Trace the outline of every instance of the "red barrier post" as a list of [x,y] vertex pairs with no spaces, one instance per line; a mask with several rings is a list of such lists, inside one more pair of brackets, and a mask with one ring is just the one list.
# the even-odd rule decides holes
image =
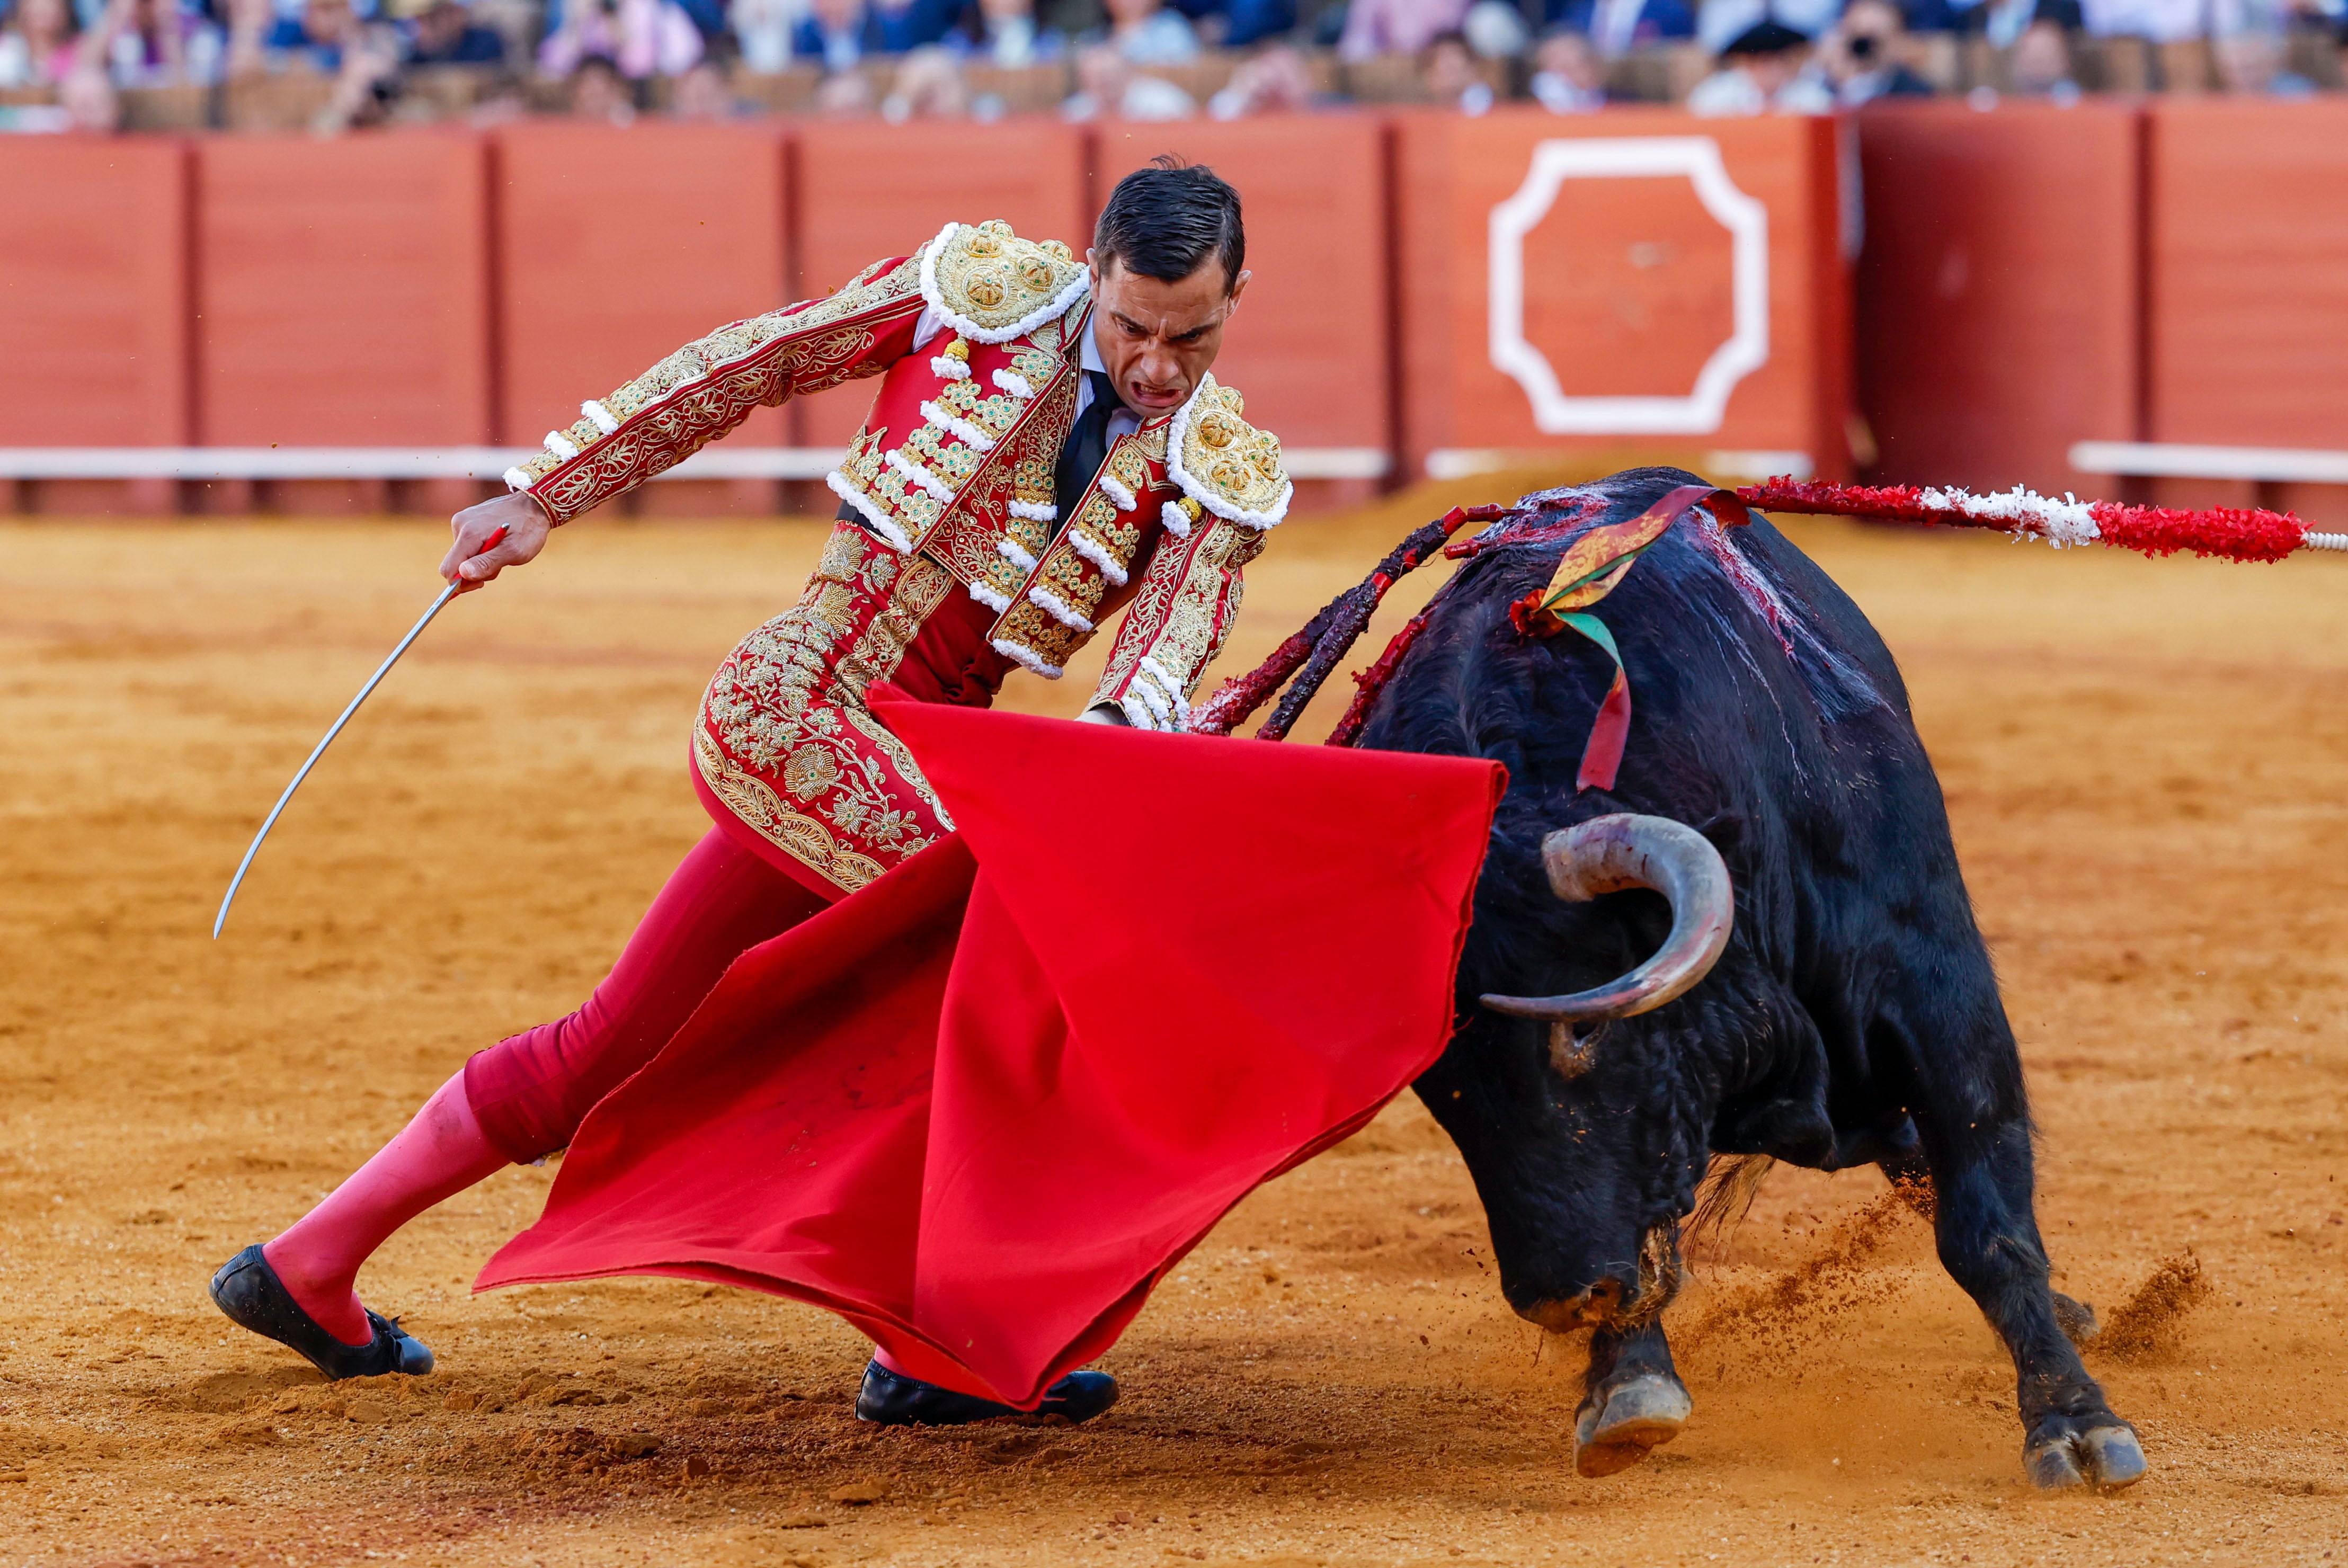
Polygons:
[[[175,446],[190,440],[187,238],[188,209],[187,150],[176,139],[108,140],[0,137],[0,364],[7,366],[13,394],[0,443],[12,446]],[[25,486],[26,505],[44,511],[170,511],[175,500],[172,481],[50,480]],[[0,480],[0,511],[8,510],[7,483]]]
[[1510,108],[1472,119],[1442,111],[1399,115],[1397,181],[1405,452],[1412,471],[1453,471],[1570,452],[1627,458],[1644,453],[1700,461],[1712,450],[1766,454],[1746,461],[1805,462],[1825,476],[1848,469],[1849,294],[1839,248],[1835,121],[1824,119],[1694,119],[1674,110],[1624,108],[1570,119]]
[[[797,129],[793,139],[798,295],[827,294],[873,261],[911,253],[952,221],[973,223],[1000,218],[1025,239],[1062,239],[1081,257],[1089,236],[1086,142],[1081,129],[1042,119],[993,124],[812,122]],[[809,400],[798,409],[799,440],[815,447],[844,447],[860,428],[870,406],[870,387],[850,386]]]
[[[2337,449],[2348,444],[2348,105],[2334,98],[2291,101],[2215,98],[2162,101],[2148,111],[2147,437],[2158,442]],[[2163,480],[2156,488],[2160,500],[2172,505],[2250,504],[2252,489],[2245,482]],[[2348,498],[2336,487],[2272,486],[2259,504],[2308,508],[2332,519],[2348,512]]]
[[[197,143],[197,435],[204,444],[235,446],[406,447],[479,445],[488,439],[489,424],[487,177],[481,141],[469,133],[421,131],[330,141],[294,136],[218,137]],[[292,510],[382,511],[388,501],[384,480],[277,481],[274,503]]]
[[2133,105],[2087,101],[2068,108],[2008,103],[1987,114],[1958,103],[1876,106],[1855,120],[1863,174],[1865,240],[1857,274],[1859,398],[1879,456],[1869,475],[1879,482],[2002,489],[2022,482],[2046,493],[2097,493],[2108,481],[2075,472],[2066,455],[2074,441],[2137,439],[2139,112]]
[[[499,397],[499,436],[513,445],[530,445],[578,420],[582,400],[602,397],[684,345],[720,326],[788,304],[783,132],[776,123],[737,125],[641,122],[628,129],[549,120],[509,126],[496,132]],[[767,513],[775,510],[776,486],[767,480],[682,481],[648,485],[626,504],[655,514]],[[787,445],[785,414],[762,408],[726,439],[735,444]]]

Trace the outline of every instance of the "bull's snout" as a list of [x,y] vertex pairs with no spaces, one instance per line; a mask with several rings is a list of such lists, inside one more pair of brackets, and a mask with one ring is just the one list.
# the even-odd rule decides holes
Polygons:
[[1622,1320],[1629,1297],[1636,1294],[1622,1281],[1610,1277],[1570,1297],[1512,1304],[1519,1315],[1551,1332],[1563,1333],[1581,1328],[1606,1326]]
[[1519,1315],[1550,1331],[1561,1333],[1586,1327],[1635,1328],[1657,1317],[1676,1295],[1684,1279],[1675,1223],[1652,1226],[1641,1239],[1636,1265],[1610,1269],[1589,1286],[1572,1295],[1552,1294],[1535,1299],[1509,1303]]

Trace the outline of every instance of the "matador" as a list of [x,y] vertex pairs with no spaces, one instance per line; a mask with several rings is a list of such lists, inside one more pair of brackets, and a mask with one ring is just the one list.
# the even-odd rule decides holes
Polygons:
[[[1055,680],[1105,622],[1124,612],[1086,719],[1176,732],[1241,603],[1241,573],[1290,503],[1277,441],[1245,421],[1241,396],[1209,374],[1249,279],[1238,194],[1210,170],[1162,160],[1116,186],[1083,263],[1063,243],[1020,239],[1004,222],[951,223],[911,255],[877,262],[830,295],[719,327],[600,399],[506,478],[510,493],[458,514],[444,577],[472,589],[537,556],[551,531],[661,473],[765,407],[866,377],[880,378],[869,417],[829,480],[840,516],[800,601],[742,641],[712,678],[692,731],[692,779],[715,824],[663,887],[610,974],[577,1011],[479,1051],[365,1166],[285,1232],[222,1265],[211,1295],[234,1322],[298,1350],[332,1378],[431,1369],[431,1352],[356,1296],[357,1269],[400,1225],[498,1170],[563,1149],[593,1105],[658,1053],[739,955],[880,879],[953,830],[914,758],[866,701],[882,682],[922,702],[983,707],[1015,666]],[[953,1423],[1006,1414],[1007,1406],[911,1377],[881,1353],[867,1367],[857,1414],[878,1422]],[[1038,1409],[1080,1420],[1109,1407],[1117,1387],[1106,1373],[1076,1370],[1049,1387]]]

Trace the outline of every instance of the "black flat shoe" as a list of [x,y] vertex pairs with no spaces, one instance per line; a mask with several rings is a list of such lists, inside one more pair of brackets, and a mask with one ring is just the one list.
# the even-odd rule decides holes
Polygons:
[[284,1345],[301,1354],[331,1381],[395,1373],[421,1377],[432,1371],[435,1358],[427,1346],[402,1331],[396,1323],[370,1311],[366,1314],[374,1336],[366,1346],[350,1346],[336,1339],[298,1305],[256,1244],[249,1247],[221,1266],[210,1284],[211,1299],[239,1326]]
[[1051,1385],[1037,1410],[1024,1413],[1014,1407],[952,1390],[892,1372],[875,1360],[867,1366],[856,1407],[858,1419],[885,1425],[955,1425],[1024,1414],[1061,1417],[1076,1424],[1105,1412],[1117,1402],[1120,1389],[1113,1377],[1097,1371],[1077,1371]]

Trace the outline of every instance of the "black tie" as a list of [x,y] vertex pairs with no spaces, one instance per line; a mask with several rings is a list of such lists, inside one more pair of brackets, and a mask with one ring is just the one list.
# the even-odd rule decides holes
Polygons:
[[1055,469],[1055,500],[1059,519],[1053,531],[1056,535],[1070,518],[1073,510],[1101,467],[1108,447],[1107,429],[1110,418],[1122,407],[1110,377],[1103,372],[1084,372],[1092,391],[1091,402],[1075,420]]

